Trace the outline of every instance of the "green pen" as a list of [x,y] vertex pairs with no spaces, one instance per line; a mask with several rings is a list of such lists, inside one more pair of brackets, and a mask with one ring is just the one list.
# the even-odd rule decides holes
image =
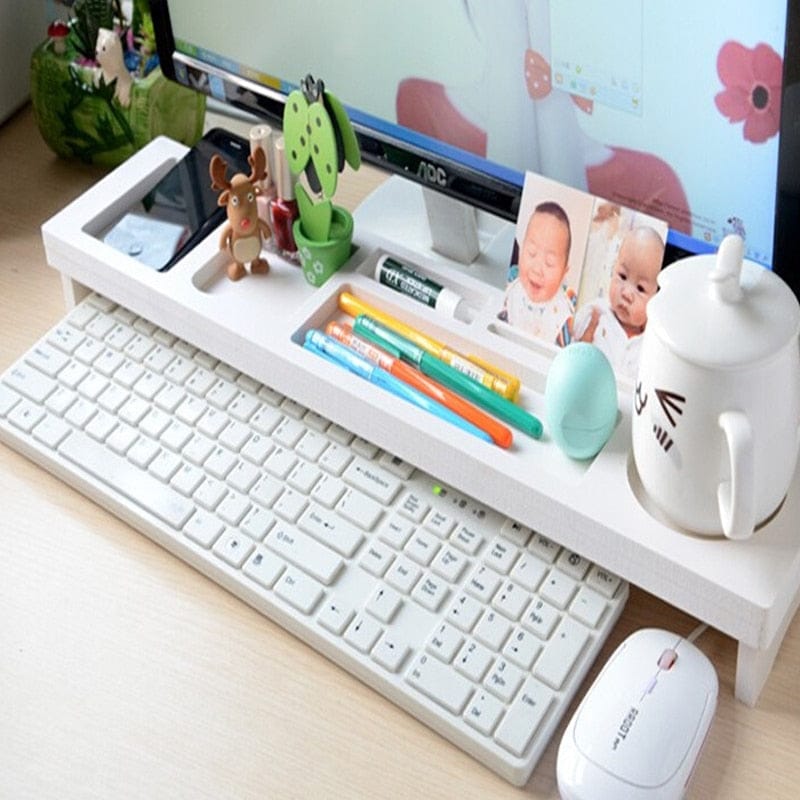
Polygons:
[[498,394],[467,375],[458,371],[399,334],[368,316],[363,314],[356,317],[353,329],[355,334],[369,340],[394,356],[414,365],[423,373],[472,401],[511,425],[537,439],[542,436],[542,423],[538,418]]

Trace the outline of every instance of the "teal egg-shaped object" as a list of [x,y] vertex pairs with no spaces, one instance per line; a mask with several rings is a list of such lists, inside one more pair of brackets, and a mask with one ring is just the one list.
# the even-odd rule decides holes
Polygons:
[[567,455],[576,459],[587,459],[597,454],[609,438],[615,426],[618,412],[617,389],[613,368],[605,355],[594,345],[581,342],[575,342],[560,350],[553,360],[547,376],[545,391],[546,417],[550,436]]

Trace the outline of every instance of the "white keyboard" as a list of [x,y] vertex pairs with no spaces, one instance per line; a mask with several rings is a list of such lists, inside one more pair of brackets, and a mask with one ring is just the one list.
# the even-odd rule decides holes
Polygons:
[[619,615],[629,592],[627,584],[579,555],[471,500],[302,406],[100,296],[92,294],[4,374],[0,383],[0,432],[2,439],[121,517],[515,784],[524,784]]

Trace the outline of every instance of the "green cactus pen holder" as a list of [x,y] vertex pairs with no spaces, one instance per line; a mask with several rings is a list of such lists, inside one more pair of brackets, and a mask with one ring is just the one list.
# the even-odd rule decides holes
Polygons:
[[301,88],[289,93],[284,110],[283,129],[288,164],[294,176],[304,175],[308,187],[299,181],[295,188],[300,217],[294,222],[293,231],[305,278],[312,286],[321,286],[349,258],[352,248],[353,220],[350,212],[332,202],[339,175],[347,162],[354,170],[360,167],[360,149],[350,121],[340,101],[325,89],[323,82],[308,75],[301,83]]

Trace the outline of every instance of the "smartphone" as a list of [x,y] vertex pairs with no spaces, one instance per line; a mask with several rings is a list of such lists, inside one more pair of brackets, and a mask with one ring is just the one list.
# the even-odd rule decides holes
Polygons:
[[159,181],[156,186],[124,213],[103,236],[104,242],[157,271],[167,271],[221,223],[225,217],[225,209],[218,205],[218,192],[212,189],[209,165],[212,156],[217,153],[227,162],[229,176],[239,172],[250,174],[249,162],[250,146],[248,141],[220,128],[213,128]]

